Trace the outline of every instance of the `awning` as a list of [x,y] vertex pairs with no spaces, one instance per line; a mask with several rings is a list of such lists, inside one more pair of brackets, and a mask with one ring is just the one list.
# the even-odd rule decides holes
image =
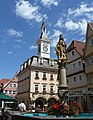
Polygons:
[[7,101],[18,101],[14,98],[9,96],[4,93],[0,92],[0,100]]

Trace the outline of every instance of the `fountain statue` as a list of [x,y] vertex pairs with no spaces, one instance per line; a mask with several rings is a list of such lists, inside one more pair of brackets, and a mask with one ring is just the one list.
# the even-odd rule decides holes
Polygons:
[[66,94],[68,93],[67,88],[68,88],[66,78],[66,68],[65,70],[66,67],[67,59],[66,44],[64,40],[64,38],[62,34],[60,34],[58,44],[57,42],[56,49],[56,53],[58,58],[58,62],[59,72],[58,73],[59,79],[58,94],[59,97],[61,101],[67,100],[66,99]]

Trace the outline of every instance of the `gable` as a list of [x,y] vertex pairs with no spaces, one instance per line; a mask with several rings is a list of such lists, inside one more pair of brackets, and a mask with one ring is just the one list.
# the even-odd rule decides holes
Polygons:
[[68,52],[75,48],[74,45],[74,39],[69,46],[68,45],[67,52]]
[[[68,63],[77,59],[81,57],[81,56],[76,49],[75,47],[74,49],[73,49],[68,52],[67,51]],[[75,52],[74,53],[74,54],[71,53]]]
[[85,46],[84,57],[85,57],[92,53],[93,51],[93,44],[92,46],[91,41],[93,38],[93,23],[88,23],[87,26],[86,41]]
[[87,25],[86,38],[89,38],[93,33],[93,23],[88,23]]

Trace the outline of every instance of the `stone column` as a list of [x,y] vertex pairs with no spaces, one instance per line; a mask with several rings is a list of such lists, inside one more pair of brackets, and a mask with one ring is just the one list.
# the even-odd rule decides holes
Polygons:
[[59,86],[63,88],[67,88],[66,73],[66,72],[65,68],[60,67],[60,75]]
[[61,100],[64,100],[66,96],[67,91],[68,93],[67,88],[68,88],[67,84],[66,75],[66,71],[65,67],[62,66],[62,64],[59,64],[59,82],[58,91],[58,95]]

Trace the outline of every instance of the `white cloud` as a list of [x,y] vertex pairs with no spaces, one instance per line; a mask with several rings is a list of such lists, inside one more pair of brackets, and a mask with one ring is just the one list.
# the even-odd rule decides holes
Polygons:
[[29,50],[32,50],[37,48],[37,46],[33,46],[33,45],[29,47]]
[[69,20],[65,22],[65,26],[64,27],[68,30],[75,30],[79,28],[79,27],[78,23],[71,20]]
[[80,31],[80,34],[83,35],[86,33],[87,21],[84,19],[80,20],[82,21],[77,22],[71,21],[73,20],[66,21],[65,26],[64,27],[68,30],[75,30]]
[[12,51],[8,51],[8,54],[12,54],[13,52]]
[[20,1],[16,2],[16,10],[15,11],[17,16],[19,16],[27,20],[35,20],[37,22],[41,22],[43,18],[47,18],[47,16],[45,13],[44,15],[39,12],[39,7],[38,6],[34,6],[29,3],[29,1],[22,0],[18,0]]
[[57,6],[58,6],[58,5],[60,1],[61,0],[41,0],[41,2],[44,6],[49,7],[52,5]]
[[54,29],[53,31],[54,31],[53,35],[50,36],[50,39],[52,40],[51,43],[52,41],[51,46],[54,47],[55,47],[59,39],[59,36],[62,32],[58,30]]
[[88,7],[88,5],[83,3],[84,4],[81,4],[78,8],[74,9],[69,8],[68,12],[69,14],[70,15],[75,14],[73,15],[78,16],[85,15],[86,17],[86,13],[88,13],[93,12],[93,7]]
[[55,26],[62,27],[63,27],[63,22],[61,18],[62,17],[60,17],[57,22]]
[[15,29],[9,29],[8,28],[7,33],[9,36],[18,37],[22,37],[23,36],[23,32],[14,30]]
[[92,21],[93,19],[93,9],[92,5],[86,4],[85,5],[83,1],[77,8],[70,8],[68,9],[66,14],[61,15],[61,16],[58,20],[55,26],[56,27],[64,28],[69,31],[78,32],[80,32],[81,35],[85,35],[86,31],[87,23],[88,21]]

